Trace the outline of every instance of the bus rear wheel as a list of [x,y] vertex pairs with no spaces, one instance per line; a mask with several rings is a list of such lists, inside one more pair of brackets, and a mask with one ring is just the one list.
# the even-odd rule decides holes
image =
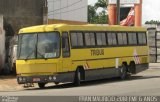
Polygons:
[[59,85],[59,82],[55,82],[55,85]]
[[127,65],[126,64],[122,64],[122,66],[120,68],[120,77],[123,81],[124,80],[127,78]]
[[75,77],[74,82],[75,86],[79,86],[81,82],[81,74],[78,68],[75,73]]
[[43,89],[44,87],[45,89],[45,83],[38,83],[39,88]]

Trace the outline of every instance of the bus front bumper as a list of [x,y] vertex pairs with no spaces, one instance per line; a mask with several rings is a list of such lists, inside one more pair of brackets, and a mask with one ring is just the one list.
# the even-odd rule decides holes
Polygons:
[[57,82],[56,79],[57,81],[57,77],[54,75],[48,75],[46,76],[18,76],[17,79],[18,84],[22,84],[31,83],[44,83],[53,82]]
[[74,78],[74,73],[62,73],[62,74],[48,75],[43,75],[29,76],[17,76],[17,80],[18,84],[22,84],[33,83],[42,83],[57,82],[73,82]]

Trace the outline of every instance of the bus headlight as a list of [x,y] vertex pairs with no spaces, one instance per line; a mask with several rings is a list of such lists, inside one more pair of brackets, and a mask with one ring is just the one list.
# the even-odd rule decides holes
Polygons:
[[56,78],[57,77],[53,76],[53,80],[56,80]]
[[51,81],[52,80],[52,76],[49,76],[49,80]]
[[26,80],[26,78],[23,78],[23,82],[27,81]]
[[18,79],[19,83],[20,82],[23,80],[20,76]]

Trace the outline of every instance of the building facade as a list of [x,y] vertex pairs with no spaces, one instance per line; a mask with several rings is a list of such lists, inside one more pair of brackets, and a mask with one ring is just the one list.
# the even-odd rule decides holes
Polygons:
[[43,24],[43,22],[44,10],[46,6],[45,0],[0,0],[0,15],[3,15],[4,19],[4,28],[6,33],[8,33],[5,35],[13,35],[17,33],[20,28],[34,25]]
[[[16,43],[17,45],[17,37],[14,37],[19,31],[21,28],[35,25],[39,25],[43,24],[46,19],[47,11],[47,0],[0,0],[0,15],[3,15],[0,17],[1,21],[3,20],[4,21],[0,23],[0,48],[1,46],[0,55],[0,72],[5,73],[9,73],[7,72],[11,71],[15,72],[15,66],[14,68],[11,66],[13,61],[12,56],[13,54],[14,56],[14,51],[13,53]],[[2,26],[3,28],[5,33],[1,33],[2,31]],[[2,68],[2,64],[5,63],[4,66],[6,67]],[[4,51],[5,49],[5,53]]]
[[88,13],[88,0],[48,0],[48,19],[51,19],[55,21],[56,22],[60,22],[60,21],[64,23],[68,21],[71,21],[72,23],[77,22],[87,22],[88,20],[87,15],[88,15],[87,11]]

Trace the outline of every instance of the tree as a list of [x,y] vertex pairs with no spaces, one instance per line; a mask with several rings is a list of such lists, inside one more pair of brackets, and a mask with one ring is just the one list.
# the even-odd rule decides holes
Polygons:
[[93,23],[96,16],[96,10],[94,6],[88,5],[88,21],[89,23]]
[[99,0],[97,1],[99,2],[95,3],[95,7],[96,9],[100,7],[105,8],[107,8],[108,4],[108,0]]
[[145,24],[160,24],[160,23],[159,19],[158,21],[152,20],[148,21],[146,21]]
[[[96,2],[95,5],[91,6],[93,5],[89,5],[88,8],[88,21],[89,23],[98,24],[104,24],[108,23],[108,18],[107,20],[108,16],[106,12],[107,7],[108,3],[108,0],[98,0],[97,4]],[[98,12],[96,12],[98,8],[103,8],[103,10],[102,11],[97,13]]]
[[107,14],[106,16],[106,11],[102,11],[99,15],[99,19],[98,23],[102,24],[106,24],[108,21],[107,17],[108,18]]

